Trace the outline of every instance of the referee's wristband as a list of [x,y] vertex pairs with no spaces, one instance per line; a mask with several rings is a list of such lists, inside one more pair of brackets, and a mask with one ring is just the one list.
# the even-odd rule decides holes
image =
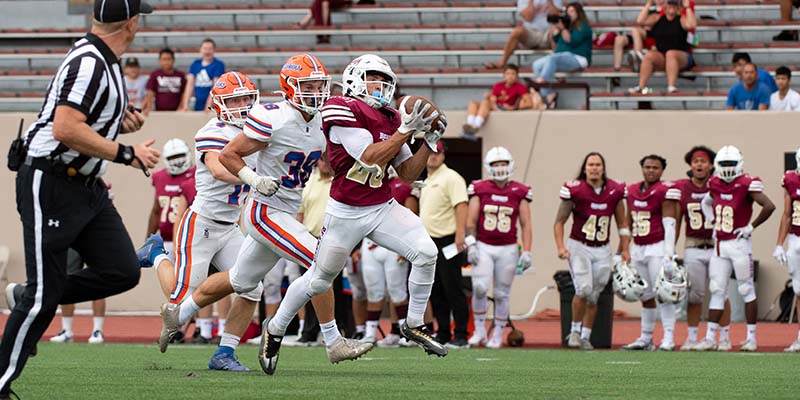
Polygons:
[[126,165],[130,165],[135,159],[135,154],[133,146],[127,146],[122,143],[118,144],[118,149],[117,154],[113,162],[122,164]]

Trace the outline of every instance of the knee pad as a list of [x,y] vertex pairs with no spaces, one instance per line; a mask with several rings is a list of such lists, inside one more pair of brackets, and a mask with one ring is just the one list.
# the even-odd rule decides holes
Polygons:
[[688,293],[688,303],[693,304],[701,304],[704,302],[706,294],[705,292],[705,288],[701,288],[691,287]]
[[398,285],[395,287],[389,287],[388,290],[390,299],[392,303],[397,304],[404,302],[407,298],[407,291],[405,285]]
[[385,299],[385,291],[377,291],[373,292],[367,291],[367,300],[374,303],[379,302],[383,302]]
[[437,259],[438,251],[433,241],[429,237],[425,237],[419,239],[412,250],[412,254],[408,254],[406,258],[411,262],[413,267],[428,266],[434,267]]
[[239,295],[255,290],[257,287],[261,287],[263,292],[263,285],[261,281],[252,282],[248,282],[244,279],[240,279],[239,275],[232,269],[229,274],[229,281],[235,293]]
[[[261,298],[264,291],[264,286],[260,281],[256,288],[248,292],[240,294],[239,296],[245,299],[249,300],[253,302],[258,302]],[[272,304],[279,303],[281,299],[280,295],[280,291],[278,289],[277,297],[277,301],[271,301],[265,298],[265,301]]]
[[593,302],[591,299],[593,296],[593,291],[591,286],[589,285],[580,285],[575,287],[576,295],[577,296],[582,298],[585,299],[591,303],[597,302],[596,301],[596,297]]
[[738,293],[742,296],[745,303],[748,303],[756,300],[756,293],[754,285],[752,280],[745,281],[738,281]]
[[488,286],[482,282],[478,282],[475,280],[473,280],[473,296],[477,297],[484,298],[487,296],[488,292]]
[[509,301],[511,289],[509,286],[496,284],[494,287],[493,292],[494,297],[496,300],[498,299],[506,301]]
[[726,294],[726,287],[713,279],[712,278],[709,282],[709,290],[712,296],[720,296],[724,298],[725,298]]

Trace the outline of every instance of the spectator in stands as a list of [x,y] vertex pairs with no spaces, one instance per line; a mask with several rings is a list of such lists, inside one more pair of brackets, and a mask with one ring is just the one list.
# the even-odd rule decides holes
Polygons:
[[726,105],[726,110],[767,110],[770,103],[770,92],[766,85],[757,81],[757,65],[749,63],[742,68],[742,80],[736,84],[729,90]]
[[[331,11],[340,9],[350,7],[352,3],[351,0],[313,0],[308,13],[304,17],[301,21],[296,24],[297,27],[303,29],[310,25],[312,19],[316,27],[326,27],[331,25]],[[330,43],[330,35],[317,35],[317,44],[326,44]]]
[[776,69],[775,79],[778,87],[778,90],[772,93],[770,100],[769,110],[774,111],[800,111],[800,94],[796,91],[790,88],[791,76],[791,70],[785,66],[782,66]]
[[[800,11],[800,0],[780,0],[780,11],[781,21],[788,22],[792,22],[792,12],[793,8],[798,8]],[[777,35],[773,37],[773,41],[798,41],[798,30],[783,30]]]
[[530,109],[533,107],[531,95],[527,86],[519,81],[519,69],[517,65],[511,64],[506,64],[503,74],[503,80],[495,84],[490,92],[485,93],[481,102],[473,101],[469,101],[467,115],[467,123],[463,125],[463,132],[466,137],[473,137],[477,133],[492,111],[508,111]]
[[147,94],[142,108],[146,116],[150,111],[154,103],[156,111],[176,111],[179,107],[186,84],[186,78],[184,72],[174,69],[175,59],[174,51],[169,48],[164,48],[159,53],[159,61],[160,69],[151,73],[147,85]]
[[666,72],[668,86],[667,93],[677,92],[676,83],[679,72],[692,68],[694,63],[688,38],[689,32],[697,26],[697,20],[689,0],[667,0],[664,9],[664,14],[650,14],[649,10],[653,0],[648,0],[637,18],[637,23],[648,29],[648,37],[655,38],[655,47],[647,53],[642,61],[640,69],[639,84],[628,91],[632,93],[641,92],[648,93],[647,83],[655,70],[662,70]]
[[137,58],[133,57],[129,57],[126,61],[123,71],[126,89],[129,105],[141,109],[146,96],[148,77],[146,76],[140,75],[140,66]]
[[[745,65],[752,63],[752,61],[748,53],[742,52],[733,54],[732,61],[735,74],[741,80],[742,78],[742,72]],[[766,85],[770,92],[772,93],[778,90],[775,80],[769,72],[763,69],[759,68],[757,72],[757,81]]]
[[[535,82],[539,84],[552,82],[556,72],[570,72],[586,69],[591,63],[593,34],[582,5],[576,2],[567,4],[566,14],[553,23],[551,27],[552,40],[555,44],[555,49],[553,54],[540,58],[533,63]],[[548,109],[555,109],[558,94],[552,88],[542,87],[540,92]]]
[[506,65],[509,59],[515,50],[520,47],[531,49],[551,49],[551,35],[546,17],[551,14],[560,14],[562,6],[561,0],[517,0],[517,9],[516,13],[517,21],[516,25],[509,36],[505,44],[503,55],[498,63],[488,62],[483,65],[490,69],[498,69]]
[[225,67],[224,63],[215,57],[215,44],[214,40],[210,38],[206,38],[201,43],[199,51],[201,58],[197,59],[190,65],[188,74],[186,76],[186,83],[179,109],[179,111],[188,111],[190,98],[195,96],[194,111],[201,111],[208,110],[211,105],[211,98],[209,95],[213,85],[217,78],[221,76],[225,71]]

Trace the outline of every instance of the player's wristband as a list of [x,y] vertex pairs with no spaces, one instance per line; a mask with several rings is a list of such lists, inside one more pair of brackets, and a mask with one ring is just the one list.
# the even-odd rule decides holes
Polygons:
[[622,237],[630,237],[631,235],[631,231],[627,228],[620,228],[622,229],[618,229],[619,236]]
[[254,186],[254,181],[256,180],[257,176],[256,172],[254,171],[246,165],[241,168],[237,175],[242,182],[252,187]]
[[122,164],[126,165],[130,165],[134,160],[136,158],[134,148],[131,146],[127,146],[120,143],[118,145],[118,150],[115,158],[113,162]]

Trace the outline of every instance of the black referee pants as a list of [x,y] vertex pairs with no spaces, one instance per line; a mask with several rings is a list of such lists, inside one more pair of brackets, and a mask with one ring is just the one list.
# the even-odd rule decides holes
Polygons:
[[[449,342],[451,338],[460,339],[467,339],[467,326],[469,318],[469,310],[463,288],[463,277],[461,271],[464,261],[464,252],[460,253],[448,261],[442,253],[442,248],[456,241],[454,234],[440,238],[432,238],[438,249],[438,255],[436,265],[436,273],[430,299],[434,315],[437,321],[437,339],[442,343]],[[451,314],[455,325],[451,336],[450,324]]]
[[[11,383],[19,376],[32,350],[49,325],[59,304],[71,304],[105,298],[133,288],[139,282],[140,272],[134,247],[119,215],[108,196],[108,192],[100,180],[91,185],[46,173],[23,165],[16,178],[17,207],[23,226],[27,281],[22,299],[17,302],[6,324],[0,347],[0,394],[9,393]],[[67,274],[67,256],[70,246],[79,253],[88,267],[72,274]]]

